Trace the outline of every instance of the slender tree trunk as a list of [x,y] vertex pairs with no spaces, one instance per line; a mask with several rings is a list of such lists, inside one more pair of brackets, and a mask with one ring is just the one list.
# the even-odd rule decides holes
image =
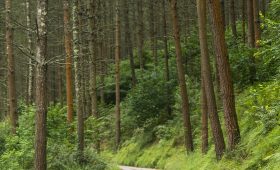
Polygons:
[[142,0],[137,0],[137,4],[138,20],[138,24],[137,22],[138,28],[138,54],[140,66],[141,71],[145,70],[144,69],[144,64],[143,47],[143,43],[144,43],[143,39],[144,35],[142,34],[144,34],[143,29],[144,29],[143,16],[143,11]]
[[35,135],[35,170],[47,170],[46,152],[47,142],[46,132],[47,128],[46,124],[47,118],[47,96],[46,92],[47,84],[46,86],[47,68],[47,60],[46,62],[47,54],[46,56],[47,50],[47,12],[48,0],[37,0],[37,35],[36,58],[36,62],[37,60],[36,67],[36,115],[35,128],[36,126]]
[[158,64],[158,61],[156,53],[156,49],[155,45],[156,43],[155,32],[154,28],[155,30],[155,22],[154,17],[155,19],[154,12],[154,1],[149,1],[149,13],[150,11],[149,17],[150,33],[151,49],[154,62],[154,64],[155,68]]
[[181,99],[182,101],[182,110],[184,126],[185,144],[185,146],[188,152],[192,152],[194,149],[193,145],[192,132],[190,119],[189,104],[186,85],[185,80],[184,68],[182,58],[182,51],[180,41],[179,25],[178,21],[177,10],[177,1],[175,0],[170,0],[171,6],[171,11],[173,22],[173,28],[175,44],[176,54],[177,69],[179,81]]
[[248,45],[250,48],[254,48],[255,46],[255,38],[254,34],[255,36],[254,25],[254,19],[253,4],[253,0],[247,0],[247,11],[248,25],[247,23],[248,27]]
[[[211,76],[211,69],[208,49],[207,40],[206,16],[206,0],[197,0],[197,7],[199,27],[200,46],[201,52],[201,59],[202,83],[202,129],[203,135],[202,139],[204,139],[202,149],[203,153],[205,153],[207,148],[205,145],[207,144],[206,140],[209,140],[204,136],[208,136],[207,125],[208,127],[207,118],[207,112],[209,113],[209,117],[215,146],[216,155],[217,159],[221,159],[222,155],[225,150],[225,144],[222,131],[221,126],[219,119],[214,91],[214,88]],[[205,100],[206,97],[206,102]]]
[[116,122],[116,143],[116,149],[118,149],[120,145],[121,132],[120,125],[120,49],[121,51],[120,42],[121,39],[120,34],[120,26],[119,7],[119,0],[116,0],[116,36],[115,34],[116,38],[115,57],[115,74],[116,92],[116,104],[115,108]]
[[170,104],[170,96],[171,92],[168,83],[170,79],[169,67],[169,63],[168,46],[167,28],[166,13],[165,5],[166,7],[165,1],[162,1],[163,15],[163,30],[164,38],[163,36],[164,48],[164,54],[165,70],[164,75],[166,82],[166,92],[167,102],[166,111],[168,116],[171,116],[171,112],[172,112]]
[[220,0],[221,8],[222,22],[224,29],[226,28],[226,24],[225,13],[225,0]]
[[91,71],[91,96],[92,108],[92,112],[93,116],[97,118],[98,117],[97,106],[97,89],[96,85],[97,79],[97,73],[96,54],[97,56],[96,49],[96,39],[97,37],[95,31],[98,29],[94,28],[97,26],[95,18],[96,11],[95,13],[96,8],[95,5],[95,1],[89,0],[88,1],[88,14],[89,18],[88,22],[90,35],[89,46],[90,53],[91,59],[91,67],[90,65]]
[[244,45],[246,42],[246,0],[242,0],[242,27],[243,39]]
[[73,120],[73,103],[72,84],[72,75],[71,71],[72,59],[72,39],[70,21],[70,20],[69,1],[70,0],[65,0],[63,1],[64,11],[64,33],[65,43],[66,61],[66,84],[67,102],[67,119],[68,123],[71,123]]
[[125,20],[125,28],[124,26],[126,37],[125,36],[126,47],[126,51],[129,56],[130,65],[131,73],[131,81],[133,88],[136,84],[136,80],[137,82],[135,71],[134,61],[133,52],[133,46],[131,38],[130,28],[129,15],[129,2],[128,4],[127,0],[124,0],[124,2],[125,8],[124,6],[125,13],[124,18],[125,16],[124,22]]
[[254,29],[255,43],[255,47],[258,48],[259,46],[259,42],[261,38],[260,20],[259,11],[260,13],[259,6],[259,0],[253,0],[253,9],[254,13],[253,11],[254,15],[253,13],[254,19]]
[[12,127],[12,133],[15,134],[16,134],[16,129],[18,120],[17,109],[16,87],[15,84],[15,62],[13,50],[13,30],[12,26],[11,9],[11,0],[7,0],[5,1],[6,19],[6,49],[8,68],[8,83],[7,81],[8,88],[8,96],[9,114]]
[[235,5],[235,1],[233,0],[228,1],[230,2],[229,7],[230,5],[230,15],[231,27],[234,38],[236,39],[238,38],[236,24],[236,18]]
[[230,64],[229,64],[227,48],[225,40],[225,34],[222,23],[221,7],[219,1],[220,0],[209,0],[210,7],[213,20],[213,29],[214,35],[215,49],[217,60],[218,67],[219,71],[221,91],[222,95],[224,111],[225,122],[227,131],[228,139],[228,145],[230,150],[233,150],[240,140],[240,133],[235,106],[234,91],[231,75]]
[[62,77],[61,68],[59,64],[57,67],[57,81],[56,79],[57,87],[57,93],[59,101],[60,104],[63,105],[63,99],[62,95],[63,97],[62,92]]
[[203,80],[203,75],[201,78],[201,112],[202,116],[201,123],[202,124],[201,131],[201,141],[202,141],[201,145],[202,153],[205,154],[207,153],[208,149],[208,118],[207,101],[205,92],[205,88]]
[[[247,0],[247,8],[248,28],[248,47],[251,48],[255,48],[255,38],[254,21],[254,17],[253,4],[253,0]],[[254,59],[253,52],[251,52],[250,57],[250,63],[249,67],[250,75],[250,82],[253,84],[256,78],[255,57]]]
[[101,83],[99,84],[101,84],[100,91],[100,100],[102,105],[105,105],[105,91],[104,93],[105,89],[104,91],[105,87],[105,82],[106,66],[106,61],[107,57],[105,52],[106,46],[106,44],[104,43],[102,43],[102,57],[101,61],[102,59],[101,66],[101,72],[100,79]]
[[[30,4],[30,0],[26,0],[26,4],[25,2],[26,8],[26,25],[28,30],[27,31],[27,35],[28,47],[29,53],[32,57],[34,55],[32,51],[32,38],[31,21],[31,17]],[[27,104],[31,104],[32,102],[32,94],[33,76],[33,64],[32,59],[29,59],[28,74],[28,81],[27,98]]]
[[78,158],[81,163],[83,161],[84,143],[84,119],[82,98],[81,83],[81,73],[79,69],[81,65],[81,59],[83,55],[82,47],[83,47],[81,39],[81,31],[82,25],[81,16],[81,0],[73,0],[73,5],[72,9],[73,17],[73,41],[74,61],[75,81],[76,102],[76,109],[78,122],[77,123],[78,147],[77,145]]

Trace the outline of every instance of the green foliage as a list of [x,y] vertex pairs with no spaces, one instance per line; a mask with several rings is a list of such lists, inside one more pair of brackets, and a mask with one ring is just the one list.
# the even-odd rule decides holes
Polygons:
[[[72,125],[68,125],[66,119],[66,108],[59,105],[48,108],[47,124],[48,130],[47,135],[48,139],[47,148],[47,153],[48,169],[53,170],[81,170],[94,169],[98,170],[113,169],[113,167],[108,167],[108,162],[99,156],[93,148],[89,145],[85,149],[84,164],[80,165],[77,159],[76,144],[76,135],[73,131],[75,128],[76,121]],[[34,107],[28,107],[21,105],[19,109],[20,113],[19,120],[19,125],[16,135],[10,135],[10,127],[6,120],[0,123],[0,169],[9,169],[14,170],[29,169],[33,169],[34,156],[35,112]]]
[[[124,133],[130,136],[133,132],[133,130],[138,128],[151,129],[157,125],[166,121],[169,116],[166,111],[166,107],[168,103],[172,106],[174,102],[173,94],[176,81],[173,79],[166,83],[166,81],[163,76],[165,74],[160,70],[158,69],[154,71],[145,71],[145,74],[141,73],[142,77],[138,81],[136,87],[132,89],[129,93],[127,97],[121,105],[123,118],[122,118]],[[167,88],[169,89],[169,93],[167,95]]]
[[[279,162],[280,144],[279,139],[280,129],[279,125],[280,93],[280,82],[275,80],[275,81],[254,86],[247,89],[237,97],[237,109],[242,137],[242,141],[235,151],[226,153],[222,160],[217,163],[215,156],[214,147],[211,143],[208,153],[206,155],[202,155],[199,147],[196,145],[197,150],[193,153],[187,155],[184,149],[182,127],[178,122],[179,117],[172,120],[165,124],[155,127],[154,130],[158,140],[150,145],[144,144],[147,140],[143,138],[143,133],[135,133],[131,139],[125,142],[121,150],[117,154],[115,158],[120,164],[134,165],[142,167],[155,167],[168,170],[207,169],[219,169],[223,170],[238,169],[276,169],[280,166]],[[200,136],[197,136],[195,140],[197,141]],[[200,146],[200,141],[196,143]]]
[[112,139],[114,138],[114,121],[111,121],[114,119],[113,115],[114,111],[114,107],[109,105],[107,106],[100,106],[98,112],[100,117],[96,119],[96,118],[92,116],[88,118],[85,122],[85,141],[87,145],[92,145],[96,144],[101,141],[102,141],[102,145],[108,149],[108,148],[112,148],[114,147],[114,143]]

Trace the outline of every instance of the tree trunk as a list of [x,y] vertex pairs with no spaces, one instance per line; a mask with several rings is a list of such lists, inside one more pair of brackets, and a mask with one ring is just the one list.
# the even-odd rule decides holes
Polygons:
[[154,62],[154,63],[155,68],[158,64],[158,61],[156,53],[156,49],[155,44],[156,44],[155,31],[155,23],[154,16],[155,18],[154,13],[154,1],[150,1],[148,2],[149,4],[149,12],[150,12],[149,16],[150,34],[151,47],[152,55]]
[[46,132],[47,128],[46,124],[47,118],[47,96],[46,92],[47,84],[46,86],[47,66],[46,56],[47,50],[47,9],[48,3],[47,5],[48,0],[37,0],[37,38],[36,55],[36,59],[37,63],[36,64],[36,118],[35,125],[36,129],[35,134],[35,170],[47,170],[46,153],[47,141]]
[[205,154],[207,153],[208,149],[208,118],[207,101],[205,92],[205,88],[203,80],[203,76],[201,76],[201,115],[202,113],[201,118],[202,116],[201,121],[202,126],[201,129],[201,141],[202,141],[201,145],[202,153]]
[[72,39],[70,21],[70,20],[69,1],[70,0],[65,0],[63,1],[64,11],[64,35],[65,43],[66,61],[66,82],[67,108],[67,119],[68,123],[71,123],[73,120],[73,103],[72,84],[72,74],[71,69],[72,61]]
[[17,99],[16,95],[15,76],[15,61],[13,51],[13,30],[12,26],[11,9],[11,0],[7,0],[5,1],[6,19],[6,49],[8,68],[8,83],[7,81],[8,88],[8,96],[9,114],[12,127],[12,133],[15,134],[16,134],[16,129],[18,120],[17,109]]
[[137,4],[138,20],[137,24],[138,26],[138,54],[140,66],[141,71],[145,70],[144,69],[144,64],[143,47],[143,43],[144,43],[143,39],[144,35],[142,34],[144,34],[143,29],[144,29],[143,16],[143,11],[142,0],[137,0]]
[[74,61],[75,81],[76,102],[76,109],[78,122],[77,123],[78,146],[77,148],[78,156],[79,161],[82,162],[83,161],[84,143],[84,119],[82,98],[81,83],[81,73],[79,69],[81,65],[81,59],[83,55],[83,53],[82,49],[83,45],[81,39],[82,24],[81,19],[81,0],[73,0],[73,5],[72,9],[73,17],[73,41]]
[[185,144],[185,146],[188,152],[192,152],[194,149],[193,145],[192,132],[190,119],[189,104],[186,85],[185,80],[184,68],[182,58],[182,51],[180,41],[179,25],[178,21],[177,10],[177,1],[175,0],[170,0],[171,6],[171,11],[173,22],[173,28],[175,44],[176,54],[176,59],[178,76],[179,80],[180,92],[182,103],[182,110],[184,126]]
[[[25,2],[26,8],[26,14],[27,12],[26,19],[26,25],[28,30],[27,31],[27,38],[29,54],[32,56],[35,55],[32,52],[32,38],[31,21],[31,17],[30,4],[30,0],[26,0],[26,4]],[[33,76],[33,63],[31,58],[29,59],[28,74],[28,80],[27,97],[27,103],[29,106],[32,102],[32,94]]]
[[97,79],[97,73],[96,54],[97,56],[96,49],[97,43],[96,39],[97,37],[95,31],[97,30],[96,28],[97,24],[96,23],[95,16],[96,12],[95,1],[89,0],[88,1],[88,14],[89,18],[88,23],[90,35],[89,38],[89,47],[91,59],[91,67],[90,65],[91,71],[91,89],[92,115],[97,118],[98,117],[97,106],[97,90],[96,85]]
[[246,44],[246,0],[242,0],[242,26],[243,40],[244,44]]
[[167,28],[166,14],[165,3],[165,1],[162,1],[163,15],[163,30],[164,38],[163,36],[164,48],[164,54],[165,70],[164,75],[166,82],[166,92],[167,102],[166,111],[168,116],[171,116],[171,112],[172,112],[170,104],[170,96],[171,92],[168,84],[170,79],[169,67],[169,63],[168,46]]
[[261,38],[260,20],[259,11],[260,13],[259,6],[259,1],[257,0],[253,0],[253,9],[254,13],[253,11],[254,15],[253,13],[254,19],[254,29],[255,43],[255,47],[258,48],[259,46],[259,42]]
[[[208,138],[207,137],[208,133],[207,128],[208,125],[207,120],[207,112],[209,113],[209,117],[215,146],[216,155],[217,159],[221,159],[222,155],[225,150],[225,144],[222,131],[221,126],[218,115],[213,83],[211,76],[211,69],[208,49],[207,40],[206,16],[206,0],[197,0],[197,7],[199,27],[200,46],[201,52],[201,58],[202,86],[202,97],[201,95],[202,101],[202,129],[203,135],[202,140],[203,138],[202,152],[205,153],[207,148],[206,146]],[[205,100],[206,97],[206,102]]]
[[125,25],[124,30],[125,28],[125,33],[126,51],[129,57],[131,73],[131,81],[133,88],[136,84],[136,80],[137,82],[135,71],[134,61],[133,52],[133,46],[131,38],[130,26],[129,17],[129,2],[128,4],[127,0],[124,0],[124,2],[125,8],[124,6],[125,13],[124,18],[125,16],[124,22],[125,20]]
[[235,5],[234,0],[230,0],[229,3],[230,1],[230,15],[231,27],[233,35],[235,39],[236,41],[238,37],[237,33],[236,24],[236,18]]
[[115,38],[116,36],[115,42],[116,40],[115,55],[115,74],[116,92],[115,90],[116,96],[116,103],[115,110],[116,122],[115,126],[116,134],[116,149],[118,149],[120,145],[121,130],[120,127],[120,39],[121,41],[120,32],[120,26],[119,7],[119,0],[116,0],[116,21],[115,19],[116,25],[116,32]]
[[223,28],[226,29],[226,25],[225,12],[225,0],[220,0],[221,8],[222,22]]
[[229,65],[228,54],[225,39],[225,32],[223,28],[222,21],[221,8],[220,4],[218,0],[209,0],[210,7],[213,20],[213,28],[214,36],[215,50],[216,54],[219,73],[221,90],[223,102],[225,122],[227,131],[228,139],[228,145],[230,150],[233,150],[240,140],[240,133],[235,106],[234,91],[231,75],[230,64]]
[[[248,28],[248,47],[251,48],[255,48],[255,38],[254,21],[253,3],[253,0],[247,0],[247,8]],[[253,55],[253,52],[251,52],[250,57],[250,63],[249,67],[250,75],[250,82],[253,84],[255,82],[256,76],[255,59]]]

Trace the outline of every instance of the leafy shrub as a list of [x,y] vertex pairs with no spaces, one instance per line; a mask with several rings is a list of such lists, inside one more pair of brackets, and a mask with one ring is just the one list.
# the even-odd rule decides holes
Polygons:
[[[166,85],[165,81],[162,74],[153,71],[151,72],[146,72],[144,76],[139,81],[137,85],[129,94],[127,98],[123,104],[122,103],[122,108],[124,108],[127,119],[133,119],[133,123],[134,123],[136,127],[144,127],[142,126],[150,127],[151,124],[157,125],[160,121],[162,122],[163,117],[167,116],[165,110],[168,103],[166,89],[169,88],[172,94],[172,89],[174,82],[171,81]],[[169,101],[171,105],[173,101],[172,97],[173,95],[169,93]]]

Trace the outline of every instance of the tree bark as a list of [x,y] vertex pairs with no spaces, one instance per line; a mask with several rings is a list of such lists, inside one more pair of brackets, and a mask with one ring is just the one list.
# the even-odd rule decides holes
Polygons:
[[253,11],[254,15],[253,13],[254,19],[254,29],[255,43],[255,47],[258,48],[259,48],[259,42],[261,38],[260,20],[260,18],[259,11],[260,13],[259,6],[259,0],[253,0],[253,9],[254,13]]
[[16,129],[18,121],[17,108],[16,85],[15,87],[15,62],[13,48],[13,30],[12,26],[11,9],[11,0],[7,0],[5,1],[6,23],[6,51],[8,68],[8,83],[7,81],[8,89],[8,103],[9,107],[8,111],[9,111],[10,122],[12,126],[12,133],[16,135]]
[[144,64],[143,47],[144,42],[143,38],[144,36],[143,33],[144,35],[143,28],[144,30],[143,15],[143,11],[142,0],[137,0],[137,8],[138,20],[137,24],[138,26],[138,54],[140,66],[140,70],[143,71],[144,69]]
[[226,29],[226,25],[225,12],[225,0],[220,0],[221,8],[222,22],[223,28]]
[[[248,28],[248,47],[251,48],[255,48],[255,38],[254,21],[254,17],[253,4],[253,0],[247,0],[247,8]],[[249,67],[250,75],[250,82],[253,84],[255,82],[256,76],[255,59],[253,55],[253,52],[251,52],[250,57],[250,63]]]
[[165,70],[164,75],[166,83],[166,92],[167,102],[166,111],[168,116],[171,116],[171,112],[172,112],[170,104],[170,96],[171,92],[168,84],[170,79],[169,66],[169,62],[168,45],[167,29],[166,12],[166,8],[165,10],[166,3],[165,5],[165,1],[166,0],[162,1],[163,15],[163,31],[164,37],[163,36],[164,47],[164,56]]
[[131,38],[130,26],[129,17],[129,2],[128,4],[127,0],[124,0],[124,2],[125,8],[124,6],[125,13],[124,18],[125,16],[124,22],[125,20],[125,25],[124,30],[125,28],[125,32],[126,38],[125,36],[126,47],[126,51],[129,57],[131,73],[131,79],[132,87],[134,87],[135,86],[137,81],[135,71],[135,67],[133,53],[133,46]]
[[202,148],[202,152],[206,154],[207,148],[207,144],[208,137],[207,139],[208,133],[207,112],[209,113],[209,117],[214,141],[216,154],[217,159],[221,159],[222,155],[225,150],[225,144],[222,131],[221,126],[218,115],[213,83],[211,76],[211,70],[207,40],[206,16],[206,0],[197,0],[197,8],[199,28],[200,45],[201,55],[201,66],[202,78],[201,82],[202,86],[201,92],[202,91],[202,120],[202,137],[203,143]]
[[[26,25],[28,30],[27,31],[27,35],[28,47],[29,53],[32,57],[34,55],[32,51],[32,38],[31,21],[31,17],[30,4],[30,0],[26,0],[25,4],[26,6]],[[28,80],[27,97],[27,103],[29,106],[32,102],[32,96],[33,78],[33,63],[31,58],[29,59],[28,74]]]
[[155,30],[154,9],[154,1],[149,1],[149,21],[150,29],[149,27],[150,35],[151,47],[152,55],[154,62],[154,63],[155,68],[158,64],[158,59],[156,53],[156,49],[155,45],[156,43]]
[[230,0],[229,3],[230,1],[230,13],[231,27],[233,35],[235,39],[236,41],[238,37],[237,33],[236,22],[236,15],[235,8],[235,4],[234,0]]
[[120,34],[120,26],[119,7],[119,0],[116,0],[116,20],[115,18],[116,26],[116,30],[115,34],[116,40],[115,38],[116,43],[115,52],[115,74],[116,92],[115,90],[116,95],[115,114],[116,118],[115,122],[116,138],[116,147],[117,151],[120,145],[121,134],[120,123],[120,49],[121,51],[120,42],[121,39]]
[[78,147],[77,145],[78,158],[81,163],[83,162],[84,142],[84,116],[83,111],[82,94],[81,87],[82,89],[81,82],[81,73],[79,69],[81,65],[81,58],[83,57],[83,53],[82,49],[83,45],[81,39],[82,24],[81,17],[81,0],[73,0],[73,5],[72,10],[73,16],[72,14],[73,20],[73,41],[74,61],[75,81],[76,102],[76,109],[78,122],[77,123]]
[[177,69],[179,81],[181,99],[182,101],[182,110],[184,126],[185,144],[185,146],[188,152],[192,152],[194,149],[193,145],[192,132],[190,119],[189,104],[185,79],[184,68],[182,58],[182,51],[180,41],[179,25],[178,21],[177,10],[177,1],[175,0],[169,0],[171,4],[171,10],[173,25],[174,38],[175,42],[176,56]]
[[202,150],[201,150],[203,154],[206,154],[208,150],[208,118],[207,101],[205,92],[205,88],[203,80],[203,75],[201,78],[201,110],[201,125],[202,123],[201,132],[201,142],[202,140],[201,147]]
[[97,118],[98,117],[97,106],[97,89],[96,85],[97,79],[97,66],[96,62],[97,62],[96,58],[97,54],[96,49],[97,44],[96,37],[97,39],[96,33],[95,33],[97,29],[96,30],[97,25],[96,23],[95,16],[96,12],[95,1],[89,0],[88,1],[88,17],[89,15],[88,23],[90,35],[89,38],[89,47],[91,59],[91,67],[90,65],[91,71],[91,99],[92,105],[91,103],[92,109],[92,115]]
[[47,50],[47,12],[48,0],[37,0],[37,35],[36,58],[36,113],[36,118],[35,125],[36,129],[35,134],[35,170],[47,170],[46,152],[47,142],[46,132],[47,128],[46,124],[47,118],[47,96],[46,92],[47,84],[46,86],[47,66],[47,60],[46,62],[47,54],[46,56]]
[[230,65],[229,62],[227,48],[225,40],[225,32],[223,28],[222,21],[221,8],[220,4],[218,0],[209,0],[210,7],[211,13],[213,20],[213,28],[214,36],[215,50],[216,54],[219,73],[221,90],[224,110],[224,114],[226,127],[228,138],[228,142],[229,150],[233,150],[240,140],[240,133],[235,106],[234,91],[231,75]]
[[246,44],[246,0],[242,0],[242,26],[243,40],[244,44]]
[[72,39],[70,21],[69,1],[70,0],[65,0],[63,1],[64,13],[64,35],[65,43],[66,61],[66,82],[67,108],[67,119],[68,123],[71,123],[73,120],[73,103],[72,84],[72,74],[71,70],[72,60]]

